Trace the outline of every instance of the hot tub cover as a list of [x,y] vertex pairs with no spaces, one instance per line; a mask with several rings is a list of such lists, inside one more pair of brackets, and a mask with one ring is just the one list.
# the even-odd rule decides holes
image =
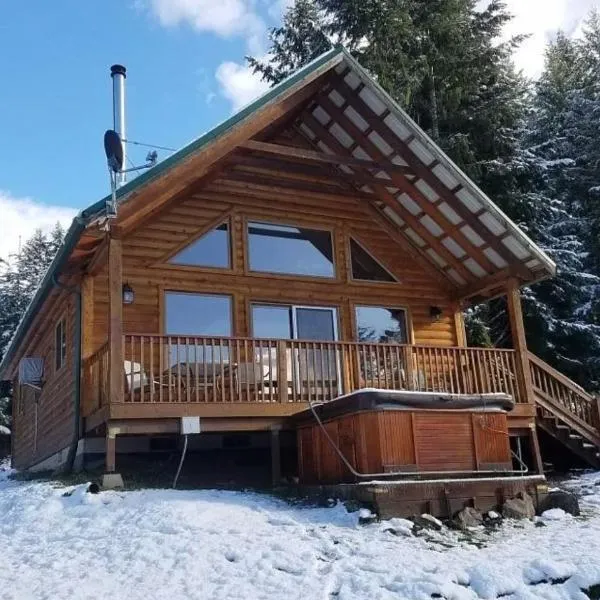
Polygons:
[[[329,402],[313,406],[320,418],[326,420],[358,412],[369,411],[396,410],[447,410],[477,412],[510,412],[514,407],[515,403],[511,396],[503,393],[477,394],[454,394],[431,392],[422,392],[399,390],[386,390],[371,388],[365,388],[337,398]],[[302,421],[308,417],[313,418],[310,408],[293,415],[294,420]]]

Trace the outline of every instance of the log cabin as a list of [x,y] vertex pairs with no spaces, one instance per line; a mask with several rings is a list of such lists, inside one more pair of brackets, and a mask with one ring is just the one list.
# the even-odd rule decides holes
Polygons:
[[[544,475],[538,434],[543,431],[590,464],[598,466],[598,407],[590,394],[527,351],[519,289],[555,275],[554,262],[469,179],[346,51],[337,47],[307,65],[223,123],[117,190],[117,218],[107,219],[107,197],[79,213],[29,307],[0,366],[0,379],[11,381],[14,396],[12,458],[17,469],[48,469],[101,452],[107,473],[113,473],[128,442],[183,432],[190,422],[203,433],[268,432],[275,481],[279,474],[279,432],[296,431],[300,480],[306,483],[338,483],[370,473],[401,472],[418,477],[439,475],[512,477],[525,463],[530,474]],[[513,348],[467,348],[463,312],[470,304],[506,296]],[[486,402],[506,407],[486,412]],[[30,383],[31,370],[39,375],[36,385]]]

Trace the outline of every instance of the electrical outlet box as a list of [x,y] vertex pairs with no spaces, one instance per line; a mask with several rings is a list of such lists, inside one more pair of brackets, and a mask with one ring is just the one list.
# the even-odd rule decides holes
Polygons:
[[181,432],[183,435],[194,434],[198,434],[201,432],[200,425],[200,417],[196,416],[187,416],[181,418]]

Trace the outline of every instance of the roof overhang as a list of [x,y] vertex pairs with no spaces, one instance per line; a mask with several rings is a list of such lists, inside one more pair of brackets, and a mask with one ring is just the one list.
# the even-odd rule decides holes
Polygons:
[[[114,226],[123,233],[158,211],[220,165],[238,149],[257,153],[284,150],[265,147],[264,132],[292,118],[295,126],[338,174],[363,183],[354,186],[362,198],[366,198],[397,232],[449,282],[458,301],[492,294],[514,277],[522,286],[556,275],[556,264],[477,187],[343,48],[336,47],[302,68],[230,118],[118,190],[119,215]],[[81,248],[83,237],[97,220],[103,218],[108,196],[80,213],[73,221],[63,245],[51,265],[19,325],[0,367],[1,377],[43,302],[75,252],[88,257],[92,252]]]

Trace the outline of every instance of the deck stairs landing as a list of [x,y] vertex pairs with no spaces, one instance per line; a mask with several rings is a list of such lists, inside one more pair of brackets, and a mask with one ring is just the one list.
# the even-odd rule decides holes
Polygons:
[[599,400],[585,390],[530,352],[529,359],[532,383],[535,397],[538,427],[557,440],[592,467],[600,469],[600,427]]

